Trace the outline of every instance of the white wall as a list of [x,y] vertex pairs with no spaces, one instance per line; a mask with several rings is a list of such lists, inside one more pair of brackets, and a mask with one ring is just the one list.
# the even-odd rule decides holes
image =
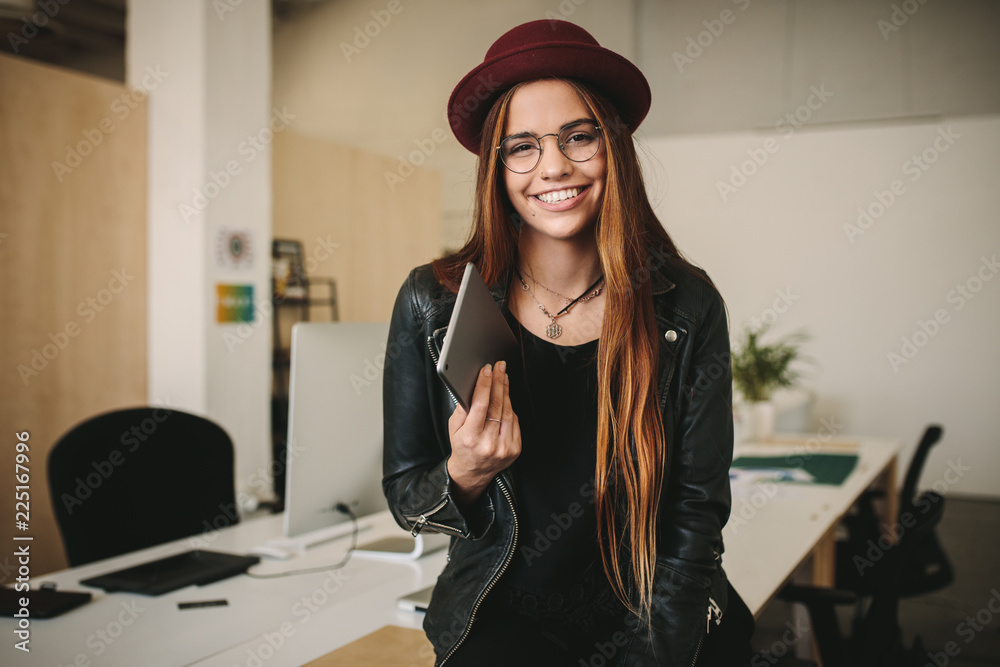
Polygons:
[[[207,3],[197,0],[164,3],[157,0],[130,0],[128,14],[127,83],[141,86],[149,68],[161,72],[162,80],[149,94],[148,276],[149,280],[149,402],[166,404],[209,417],[228,432],[236,446],[237,492],[266,491],[268,485],[250,486],[270,469],[270,317],[271,163],[269,126],[272,116],[270,88],[271,7],[267,0],[249,0],[239,3]],[[252,284],[257,306],[253,324],[218,324],[216,284]],[[220,261],[220,232],[226,229],[246,232],[253,259],[237,266]],[[247,141],[253,135],[259,150]]]
[[[843,427],[840,433],[897,437],[905,443],[904,463],[925,425],[938,421],[946,433],[925,468],[924,486],[943,480],[949,493],[1000,497],[1000,410],[1000,356],[996,344],[1000,321],[1000,178],[1000,117],[942,118],[940,122],[895,126],[803,129],[791,134],[742,132],[651,139],[645,142],[649,187],[660,217],[684,253],[710,273],[728,303],[733,337],[754,318],[772,323],[771,336],[804,329],[812,338],[803,350],[816,361],[806,368],[806,385],[817,398],[810,411],[811,429],[824,417]],[[720,192],[720,183],[732,182],[734,170],[749,175],[736,191]],[[889,203],[880,217],[859,221],[859,206],[879,214],[879,198]],[[913,162],[914,154],[932,162],[923,170]],[[960,478],[949,466],[962,466]]]
[[649,79],[655,101],[643,129],[647,135],[739,130],[767,127],[806,100],[811,86],[824,85],[837,93],[813,120],[832,122],[923,116],[984,114],[1000,112],[1000,4],[989,0],[839,0],[831,3],[800,0],[641,0],[637,1],[637,63]]

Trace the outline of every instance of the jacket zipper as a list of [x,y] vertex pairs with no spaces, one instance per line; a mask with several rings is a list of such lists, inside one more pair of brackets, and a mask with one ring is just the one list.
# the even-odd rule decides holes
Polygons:
[[[451,657],[464,641],[471,630],[476,614],[484,599],[507,569],[515,554],[518,537],[518,525],[516,511],[509,490],[499,474],[496,479],[501,490],[511,509],[514,529],[512,542],[504,562],[500,569],[478,598],[472,610],[468,624],[463,634],[441,662],[441,666]],[[426,339],[428,349],[435,367],[438,362],[438,355],[435,348],[433,334]],[[429,522],[424,514],[417,519],[421,528]],[[454,404],[459,403],[449,387],[445,386]],[[443,501],[442,505],[428,513],[432,514],[448,501]],[[416,524],[413,529],[418,529]]]
[[713,598],[709,595],[709,604],[707,612],[706,632],[700,638],[690,667],[695,667],[706,636],[710,633],[711,624],[714,616],[716,625],[721,624],[722,617],[722,613],[721,609]]
[[[434,334],[427,337],[427,346],[433,362],[436,369],[439,359],[433,343]],[[445,387],[454,404],[458,406],[458,400],[446,384]],[[439,329],[433,333],[441,330]]]
[[442,509],[447,503],[449,499],[445,498],[429,510],[426,511],[418,516],[403,516],[406,520],[415,522],[410,531],[411,536],[415,537],[425,525],[436,525],[428,520],[427,515],[432,515]]
[[715,622],[717,626],[721,624],[723,614],[721,609],[715,600],[709,595],[709,601],[708,616],[706,630],[707,635],[710,631],[711,624],[714,615],[715,618]]
[[500,474],[496,479],[501,490],[511,508],[514,530],[510,547],[503,565],[479,596],[472,610],[468,624],[462,636],[440,663],[441,666],[450,658],[461,645],[470,632],[477,612],[483,601],[506,570],[515,555],[518,536],[518,524],[516,511],[509,491]]
[[691,667],[696,667],[698,660],[699,655],[705,639],[704,633],[699,639],[692,662],[691,663]]

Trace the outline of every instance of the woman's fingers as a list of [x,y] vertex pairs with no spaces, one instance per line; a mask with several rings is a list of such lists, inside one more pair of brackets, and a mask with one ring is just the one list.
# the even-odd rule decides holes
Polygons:
[[501,421],[500,426],[502,432],[508,432],[512,426],[513,414],[509,391],[509,378],[505,373],[503,378],[501,412],[498,416]]
[[514,413],[510,399],[509,386],[509,378],[504,377],[503,408],[500,427],[502,439],[506,446],[508,455],[515,459],[520,453],[521,446],[519,425],[516,414]]
[[477,424],[482,425],[486,418],[490,402],[490,396],[492,392],[493,380],[493,367],[488,364],[482,368],[478,376],[466,422],[470,424]]
[[499,361],[493,366],[492,385],[489,400],[489,407],[485,417],[488,421],[485,426],[495,424],[499,427],[502,417],[506,393],[506,388],[508,384],[505,361]]

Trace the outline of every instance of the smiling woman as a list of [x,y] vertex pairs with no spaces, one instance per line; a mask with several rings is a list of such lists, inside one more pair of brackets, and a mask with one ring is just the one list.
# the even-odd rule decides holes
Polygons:
[[[459,251],[413,271],[398,294],[388,338],[402,350],[384,369],[384,489],[398,523],[411,531],[434,530],[453,536],[449,563],[439,579],[423,624],[441,665],[524,664],[602,664],[648,666],[749,664],[753,620],[721,569],[722,530],[730,511],[728,470],[732,456],[731,376],[726,372],[691,392],[680,389],[730,350],[723,301],[706,275],[685,261],[654,214],[647,197],[632,137],[650,107],[649,87],[639,70],[575,25],[561,21],[538,21],[518,26],[501,37],[452,93],[448,114],[458,141],[479,156],[474,217],[470,239]],[[519,358],[498,360],[482,369],[469,411],[454,405],[433,371],[436,348],[448,324],[461,275],[469,261],[476,265],[521,344]],[[464,103],[484,78],[496,84],[471,112]]]

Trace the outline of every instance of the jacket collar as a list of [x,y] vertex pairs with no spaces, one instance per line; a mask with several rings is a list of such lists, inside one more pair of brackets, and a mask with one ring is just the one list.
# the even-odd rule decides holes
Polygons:
[[669,291],[675,287],[675,283],[668,278],[662,268],[652,273],[652,294],[657,295]]

